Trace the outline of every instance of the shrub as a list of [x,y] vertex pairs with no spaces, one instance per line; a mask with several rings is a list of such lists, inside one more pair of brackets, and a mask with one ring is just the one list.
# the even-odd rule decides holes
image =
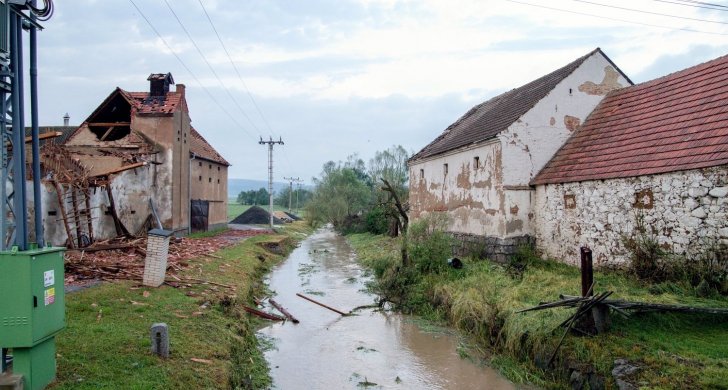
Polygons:
[[452,236],[445,231],[447,224],[447,216],[444,214],[431,214],[410,225],[409,230],[409,239],[408,248],[409,256],[418,271],[425,273],[438,273],[447,267],[447,260],[452,254]]
[[385,209],[381,206],[377,206],[365,213],[365,225],[367,231],[373,234],[385,234],[388,232],[389,228],[388,224],[389,220],[386,213]]

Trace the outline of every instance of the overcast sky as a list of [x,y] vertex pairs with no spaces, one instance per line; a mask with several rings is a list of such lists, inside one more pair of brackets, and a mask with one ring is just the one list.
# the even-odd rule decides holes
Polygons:
[[[679,0],[510,1],[502,0],[359,0],[221,1],[201,0],[166,0],[194,41],[189,38],[164,0],[60,0],[56,0],[56,13],[39,35],[40,125],[61,125],[64,113],[68,112],[74,125],[80,124],[116,86],[131,91],[147,91],[149,74],[172,72],[175,82],[187,85],[187,98],[193,125],[231,163],[230,178],[267,179],[267,148],[257,143],[260,136],[282,138],[286,145],[275,147],[275,180],[297,176],[309,183],[327,160],[341,161],[354,152],[367,161],[377,151],[398,144],[415,153],[474,105],[552,71],[599,47],[635,82],[643,82],[728,53],[728,2],[712,1],[724,9],[697,8]],[[229,59],[206,16],[205,9],[229,53]],[[148,18],[161,37],[143,19]]]

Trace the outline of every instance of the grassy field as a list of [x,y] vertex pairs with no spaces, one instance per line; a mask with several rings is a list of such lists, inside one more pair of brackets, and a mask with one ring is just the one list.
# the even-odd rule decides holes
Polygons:
[[[489,262],[466,259],[463,270],[446,269],[441,273],[416,276],[407,291],[405,306],[429,319],[449,322],[472,337],[477,350],[490,355],[489,362],[510,379],[520,383],[530,383],[544,387],[564,387],[570,373],[562,367],[578,367],[587,371],[593,370],[605,379],[608,386],[615,386],[610,374],[615,359],[625,358],[642,368],[629,379],[637,386],[649,388],[704,388],[727,389],[728,384],[728,318],[715,316],[659,313],[634,315],[627,320],[612,314],[612,329],[607,333],[592,337],[567,336],[556,360],[559,370],[544,371],[536,367],[534,361],[547,361],[563,332],[557,325],[573,313],[573,309],[556,309],[516,314],[517,310],[535,306],[540,302],[557,300],[560,293],[580,295],[579,269],[559,263],[533,259],[520,277],[511,275],[502,267]],[[698,306],[728,308],[728,298],[715,296],[710,299],[698,298],[693,292],[674,285],[646,286],[622,274],[595,272],[596,291],[614,290],[613,298],[617,299]],[[348,237],[363,262],[371,267],[381,276],[380,283],[393,283],[392,268],[400,263],[398,257],[399,241],[369,234],[357,234]]]
[[[241,305],[250,303],[253,295],[264,295],[262,279],[266,272],[284,257],[265,250],[260,243],[285,239],[287,251],[310,230],[302,223],[287,225],[282,234],[252,237],[237,245],[217,252],[216,256],[190,260],[188,269],[179,276],[211,281],[218,284],[195,284],[188,288],[174,288],[165,285],[159,288],[142,287],[138,281],[106,282],[67,296],[67,328],[57,336],[58,380],[52,389],[87,389],[110,388],[126,389],[227,388],[266,388],[270,383],[267,366],[254,332],[258,324],[243,312]],[[149,326],[158,322],[168,323],[171,343],[171,358],[162,359],[150,354]]]

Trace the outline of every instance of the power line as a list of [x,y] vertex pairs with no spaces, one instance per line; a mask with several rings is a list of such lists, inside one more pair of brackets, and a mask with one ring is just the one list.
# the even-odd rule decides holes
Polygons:
[[204,54],[182,22],[181,20],[173,9],[168,0],[163,0],[176,20],[188,38],[213,74],[227,94],[250,124],[256,131],[261,132],[245,112],[237,101],[225,85]]
[[168,43],[141,10],[134,2],[133,0],[129,0],[130,2],[159,38],[168,49],[193,78],[197,83],[206,93],[211,100],[242,130],[249,136],[254,139],[254,138],[215,98],[210,92],[200,81],[194,73],[174,51]]
[[[653,0],[653,1],[665,3],[685,6],[704,9],[720,11],[728,11],[728,6],[713,4],[697,2],[687,2],[689,3],[675,1],[663,0]],[[704,3],[706,5],[700,5]],[[712,8],[717,7],[719,8]]]
[[616,6],[605,4],[584,0],[573,0],[573,1],[605,7],[610,8],[624,10],[628,11],[660,16],[680,19],[710,23],[728,25],[728,22],[708,20],[696,18],[686,17],[655,12],[647,11],[624,7]]
[[202,8],[204,13],[206,17],[217,37],[220,43],[223,48],[225,53],[237,75],[248,95],[254,106],[261,117],[266,126],[271,133],[272,136],[274,132],[267,120],[247,86],[240,73],[224,43],[219,34],[211,18],[203,4],[201,0],[197,0]]
[[621,22],[628,23],[650,27],[666,29],[676,31],[682,31],[700,33],[715,35],[728,36],[728,33],[713,32],[684,28],[676,28],[667,26],[657,25],[639,22],[616,18],[609,17],[587,13],[569,10],[525,2],[514,0],[503,0],[505,1],[513,3],[552,10],[574,14]]

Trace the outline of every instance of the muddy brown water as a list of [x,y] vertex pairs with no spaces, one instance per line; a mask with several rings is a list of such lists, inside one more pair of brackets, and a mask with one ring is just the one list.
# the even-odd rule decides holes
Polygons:
[[427,331],[420,329],[413,318],[395,313],[368,309],[357,311],[358,315],[344,317],[296,296],[301,293],[344,312],[359,306],[373,304],[376,297],[366,291],[365,284],[370,278],[356,260],[355,254],[344,239],[329,229],[321,229],[303,241],[280,266],[273,270],[268,281],[276,300],[301,322],[274,323],[260,330],[258,334],[270,348],[265,354],[270,365],[275,389],[355,389],[359,388],[412,389],[515,389],[514,385],[497,374],[493,369],[476,365],[469,360],[460,358],[457,352],[458,340],[446,331]]

